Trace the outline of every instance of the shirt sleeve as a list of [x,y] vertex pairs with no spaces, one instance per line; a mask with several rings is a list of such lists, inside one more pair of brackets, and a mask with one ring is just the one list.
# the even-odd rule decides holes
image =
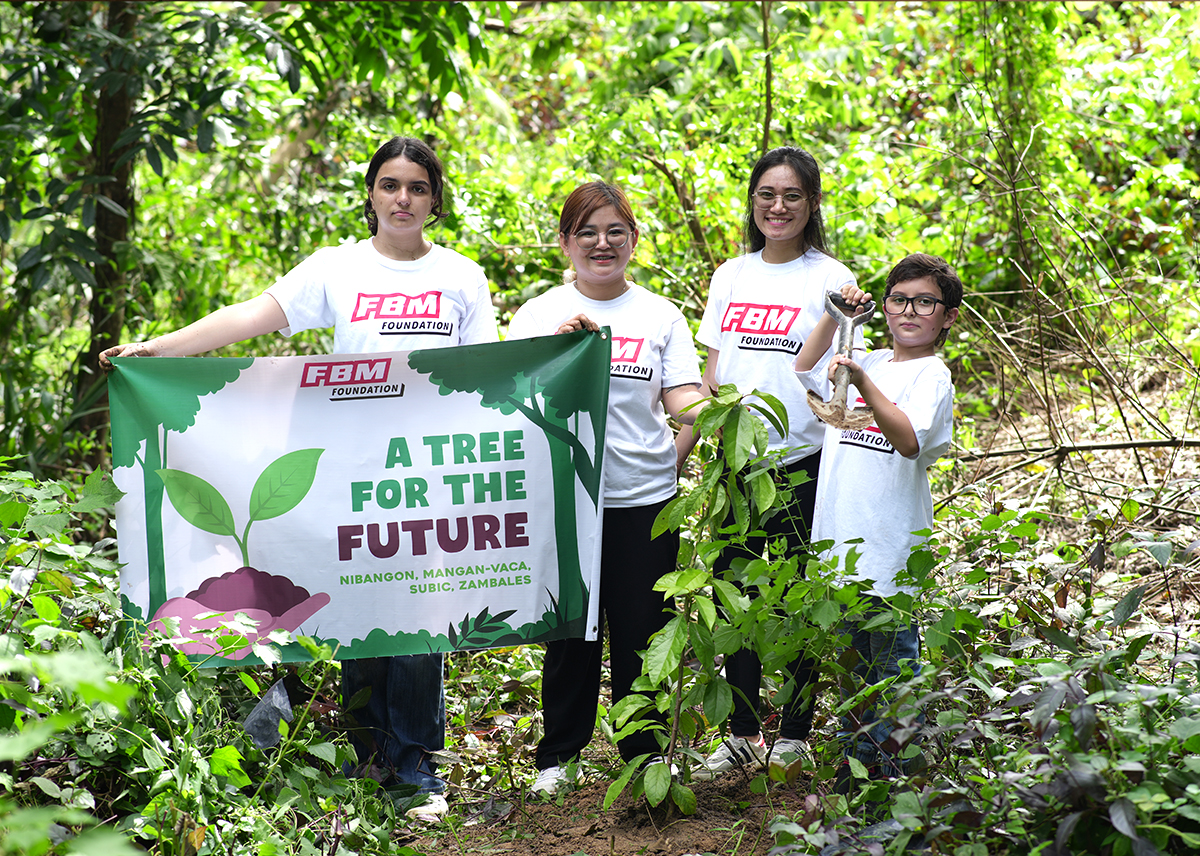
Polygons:
[[685,384],[701,384],[702,378],[693,338],[683,315],[672,307],[674,316],[670,322],[667,340],[662,353],[662,388],[668,388]]
[[722,343],[721,321],[731,294],[730,284],[733,278],[729,268],[735,262],[729,261],[719,267],[714,273],[710,281],[709,294],[696,339],[704,346],[720,350]]
[[333,310],[327,299],[325,287],[324,262],[329,248],[322,248],[294,267],[263,292],[271,295],[278,302],[289,324],[278,332],[289,337],[304,330],[334,327],[336,320]]
[[944,366],[940,364],[924,371],[910,384],[897,405],[909,419],[918,443],[919,450],[915,459],[924,467],[930,466],[949,450],[952,440],[953,418],[953,387]]
[[492,304],[490,292],[486,278],[481,270],[473,299],[468,302],[460,327],[459,343],[465,345],[488,343],[498,341],[498,328],[495,309]]
[[522,339],[531,338],[544,334],[540,327],[536,309],[528,303],[519,308],[510,321],[507,332],[506,339]]

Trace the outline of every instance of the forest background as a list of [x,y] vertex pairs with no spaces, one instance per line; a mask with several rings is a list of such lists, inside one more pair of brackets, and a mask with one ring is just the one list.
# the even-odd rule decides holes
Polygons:
[[[364,235],[362,178],[371,152],[394,133],[426,137],[447,164],[450,217],[430,235],[484,265],[503,327],[520,302],[560,281],[564,263],[554,235],[559,203],[577,183],[599,177],[620,184],[631,197],[643,234],[631,268],[635,280],[675,301],[695,326],[714,267],[739,253],[747,173],[763,149],[788,143],[810,150],[821,164],[830,248],[870,289],[901,255],[918,249],[946,257],[966,283],[965,311],[944,351],[959,390],[954,457],[936,474],[945,568],[966,561],[1020,584],[1017,595],[988,576],[982,587],[999,599],[949,623],[977,653],[1025,621],[1048,629],[1015,648],[987,679],[1018,696],[1038,644],[1079,656],[1085,618],[1120,634],[1143,598],[1165,598],[1170,611],[1130,656],[1124,637],[1100,647],[1127,655],[1122,680],[1178,681],[1190,634],[1185,581],[1196,564],[1194,435],[1200,339],[1196,223],[1200,194],[1200,11],[1194,3],[761,3],[13,3],[0,6],[0,399],[0,454],[10,458],[0,513],[5,528],[4,671],[0,727],[27,736],[4,747],[0,783],[19,804],[87,808],[165,852],[206,828],[211,850],[224,804],[171,803],[180,822],[164,825],[161,773],[174,744],[147,713],[135,752],[116,738],[97,746],[96,709],[148,710],[76,676],[50,688],[25,648],[98,653],[114,675],[130,667],[113,630],[111,529],[100,484],[106,464],[106,405],[96,355],[106,347],[173,329],[232,301],[255,295],[318,247]],[[1092,816],[1108,819],[1126,848],[1200,843],[1200,777],[1133,800],[1129,775],[1118,790],[1055,797],[1050,836],[1081,834]],[[140,663],[139,697],[207,698],[218,721],[238,707],[227,680],[182,669],[157,675],[153,661]],[[1043,740],[1049,720],[1094,719],[1096,700],[1058,674],[1012,715]],[[1155,761],[1182,771],[1200,722],[1189,684],[1136,715],[1185,723]],[[309,820],[265,821],[274,835],[328,849],[336,819],[310,791]],[[223,350],[226,355],[328,352],[329,333],[259,339]],[[508,703],[535,697],[536,654],[518,661]],[[109,789],[89,778],[89,760],[136,755]],[[216,739],[199,757],[228,776],[242,769]],[[1168,811],[1174,833],[1153,832],[1155,812]],[[72,758],[55,777],[38,758]],[[510,768],[496,780],[515,788],[524,780]],[[1074,673],[1112,675],[1091,660]],[[296,753],[331,762],[334,748]],[[1063,582],[1091,571],[1086,591]],[[463,687],[480,679],[465,659]],[[471,693],[457,716],[470,725]],[[1060,525],[1051,544],[1037,531]]]

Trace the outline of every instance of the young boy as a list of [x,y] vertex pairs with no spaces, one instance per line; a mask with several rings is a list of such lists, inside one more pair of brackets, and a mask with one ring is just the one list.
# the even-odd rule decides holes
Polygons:
[[[953,386],[947,366],[935,355],[957,317],[962,297],[962,283],[951,267],[940,257],[919,253],[906,256],[888,274],[882,306],[894,347],[846,357],[835,355],[827,365],[816,366],[834,337],[838,322],[824,314],[794,362],[800,380],[828,400],[829,383],[839,365],[849,366],[851,387],[847,406],[871,406],[875,422],[864,429],[842,430],[827,426],[819,472],[812,541],[833,541],[832,553],[842,561],[855,552],[854,577],[867,585],[874,615],[888,608],[888,599],[906,589],[896,584],[896,573],[906,567],[910,553],[925,540],[913,533],[933,527],[933,511],[927,468],[949,449],[952,433]],[[919,633],[914,621],[903,627],[865,631],[860,623],[848,627],[857,660],[854,671],[869,686],[901,674],[900,661],[908,660],[913,671],[919,671]],[[844,735],[858,734],[846,752],[887,777],[900,774],[900,758],[880,750],[893,728],[893,723],[876,719],[870,710],[844,723]],[[853,306],[871,298],[852,284],[844,287],[841,296]],[[835,789],[845,794],[851,782],[848,762],[840,771]]]

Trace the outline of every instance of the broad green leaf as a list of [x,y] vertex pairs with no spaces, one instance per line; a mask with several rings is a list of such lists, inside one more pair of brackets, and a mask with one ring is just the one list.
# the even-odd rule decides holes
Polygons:
[[688,816],[694,814],[697,808],[697,801],[694,792],[689,788],[679,782],[672,781],[670,791],[671,799],[683,815]]
[[1135,587],[1128,592],[1113,608],[1113,624],[1117,626],[1123,626],[1132,616],[1136,611],[1142,600],[1147,590],[1147,586],[1143,584]]
[[749,475],[746,480],[751,489],[751,493],[755,506],[760,513],[765,511],[772,506],[775,501],[777,490],[771,470],[763,469]]
[[826,599],[813,604],[810,610],[810,619],[824,629],[828,629],[840,619],[841,611],[837,603],[831,600]]
[[1059,629],[1047,626],[1037,628],[1041,635],[1048,641],[1059,648],[1068,651],[1077,655],[1080,653],[1075,639],[1065,632]]
[[28,780],[34,784],[45,794],[53,799],[57,800],[61,798],[62,792],[58,785],[51,780],[41,776],[33,776]]
[[11,528],[17,526],[22,523],[29,509],[28,503],[15,500],[8,500],[0,504],[0,528]]
[[325,449],[304,449],[285,454],[267,466],[256,482],[250,501],[250,520],[258,521],[277,517],[292,509],[302,501],[311,487],[315,477],[318,461]]
[[686,625],[680,616],[676,616],[652,639],[645,657],[645,665],[646,673],[654,683],[660,683],[669,674],[673,674],[678,668],[687,638]]
[[223,536],[234,536],[236,531],[232,512],[228,504],[217,489],[206,481],[190,473],[171,469],[161,469],[156,471],[162,479],[172,505],[184,520],[201,530]]
[[1143,550],[1150,554],[1157,562],[1161,568],[1166,568],[1170,563],[1173,550],[1172,544],[1168,541],[1139,541],[1134,546]]
[[739,407],[731,412],[726,422],[722,443],[726,460],[732,473],[741,472],[755,450],[755,426],[762,426],[761,421],[746,409]]
[[331,765],[336,764],[337,758],[337,749],[334,744],[326,742],[313,744],[306,747],[307,752]]
[[31,602],[38,616],[44,621],[51,623],[56,623],[61,615],[61,609],[56,601],[51,598],[44,595],[35,595],[31,597]]
[[639,759],[633,759],[627,764],[618,777],[609,787],[606,793],[603,803],[603,807],[606,811],[617,798],[628,784],[633,775],[637,770]]
[[238,749],[230,744],[215,749],[209,760],[211,772],[215,775],[228,778],[235,787],[244,787],[253,783],[243,769],[241,764],[243,757]]
[[710,727],[717,726],[726,721],[733,709],[733,690],[727,681],[718,677],[706,686],[703,703],[704,714]]
[[670,789],[671,779],[669,766],[665,763],[656,763],[651,765],[645,770],[644,779],[645,794],[648,802],[653,806],[659,805],[665,798]]
[[1128,499],[1122,503],[1120,511],[1123,517],[1130,523],[1134,522],[1140,512],[1140,506],[1138,502],[1132,499]]
[[125,493],[117,487],[113,480],[111,475],[101,470],[95,470],[85,479],[80,498],[72,507],[76,513],[86,513],[102,508],[112,508]]

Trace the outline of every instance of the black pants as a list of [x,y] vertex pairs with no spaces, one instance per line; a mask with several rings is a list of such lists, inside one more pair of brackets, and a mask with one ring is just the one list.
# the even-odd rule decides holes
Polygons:
[[[675,570],[679,544],[678,533],[668,531],[652,541],[650,535],[654,520],[669,499],[648,507],[605,508],[602,533],[600,595],[601,623],[608,626],[613,704],[629,694],[634,680],[642,673],[642,659],[637,652],[647,649],[650,636],[668,623],[667,599],[652,586],[665,574]],[[537,748],[536,765],[539,770],[562,764],[577,756],[590,741],[596,719],[601,676],[602,642],[575,638],[548,642],[543,668],[542,701],[545,733]],[[620,754],[627,761],[639,755],[661,752],[653,731],[642,730],[618,742]]]
[[[760,528],[766,535],[747,539],[744,546],[728,545],[714,565],[714,572],[720,573],[728,570],[735,558],[761,559],[766,542],[786,538],[788,556],[807,551],[814,510],[820,457],[819,452],[785,466],[787,475],[804,470],[811,480],[793,489],[792,501]],[[762,667],[759,657],[752,650],[743,649],[725,659],[725,675],[734,691],[733,711],[730,720],[730,732],[736,736],[753,736],[761,731],[759,704]],[[819,665],[815,660],[802,656],[790,663],[788,669],[796,682],[796,690],[783,709],[780,736],[786,739],[806,739],[811,731],[815,708]],[[732,514],[725,525],[733,523]]]

